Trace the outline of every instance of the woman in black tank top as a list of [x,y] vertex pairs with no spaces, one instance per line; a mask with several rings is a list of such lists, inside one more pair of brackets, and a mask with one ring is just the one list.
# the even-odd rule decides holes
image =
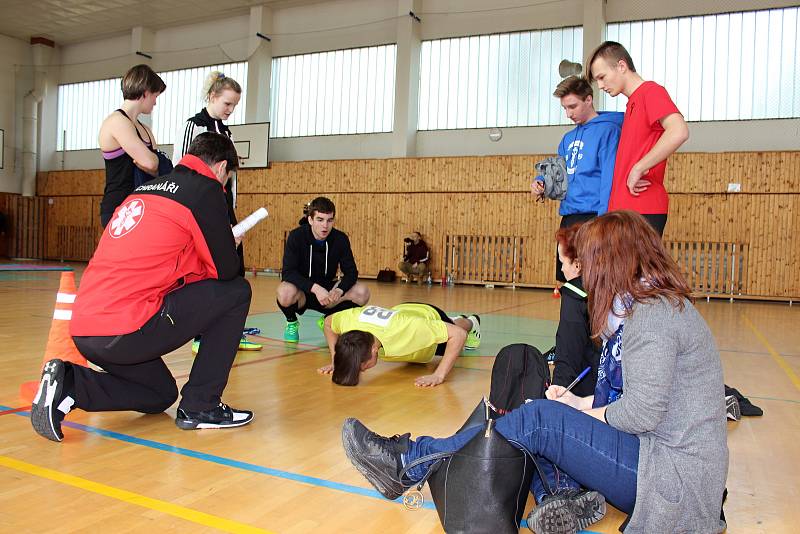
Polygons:
[[158,97],[167,88],[162,79],[147,65],[137,65],[129,70],[122,79],[121,85],[124,101],[120,109],[116,110],[104,120],[99,133],[99,143],[105,163],[106,179],[103,198],[100,207],[101,223],[105,227],[111,218],[115,210],[134,189],[134,172],[136,167],[153,176],[157,173],[159,161],[154,149],[156,145],[151,131],[137,119],[139,115],[151,113]]

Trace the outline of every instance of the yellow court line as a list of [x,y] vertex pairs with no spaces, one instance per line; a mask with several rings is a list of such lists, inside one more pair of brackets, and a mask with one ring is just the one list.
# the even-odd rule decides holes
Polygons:
[[746,315],[742,314],[741,317],[746,324],[765,347],[773,359],[783,370],[798,390],[800,390],[800,379],[788,363],[772,346],[767,339],[755,326]]
[[6,467],[32,475],[48,479],[129,503],[135,505],[154,510],[205,526],[231,533],[246,533],[273,534],[269,531],[194,510],[174,504],[145,496],[78,477],[0,455],[0,466]]

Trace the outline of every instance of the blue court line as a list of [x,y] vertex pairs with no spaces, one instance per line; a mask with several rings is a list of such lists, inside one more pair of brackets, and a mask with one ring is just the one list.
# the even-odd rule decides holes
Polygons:
[[[387,501],[388,500],[377,491],[309,476],[289,472],[240,461],[158,442],[69,421],[63,421],[62,425],[74,429],[120,441],[180,455],[208,462],[302,483]],[[29,417],[30,411],[14,412],[14,415]],[[423,509],[435,509],[432,502],[424,502]],[[13,408],[0,405],[0,411],[9,410]],[[395,500],[397,504],[402,504],[401,500]]]
[[[382,501],[388,500],[377,491],[309,476],[289,472],[231,459],[158,442],[69,421],[63,421],[62,425],[71,428],[132,444],[139,445],[192,458],[217,464],[293,481],[301,483],[378,499]],[[428,501],[423,503],[422,509],[435,510],[433,502]],[[13,414],[29,418],[30,412],[20,411]],[[583,530],[578,534],[601,534],[593,531]],[[12,410],[14,408],[0,405],[0,411]],[[520,526],[527,529],[527,522],[523,519]],[[391,502],[402,504],[402,498]]]

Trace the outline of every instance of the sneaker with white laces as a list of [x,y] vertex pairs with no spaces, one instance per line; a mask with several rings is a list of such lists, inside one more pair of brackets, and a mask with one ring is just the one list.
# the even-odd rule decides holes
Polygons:
[[410,434],[398,435],[389,438],[381,436],[371,431],[356,419],[349,418],[344,421],[342,429],[342,442],[346,455],[357,470],[386,498],[392,500],[397,499],[412,484],[404,484],[401,480],[400,474],[403,468],[402,461],[402,454],[408,451],[410,438]]
[[479,348],[481,343],[481,336],[480,317],[477,315],[471,315],[466,318],[473,324],[472,329],[468,332],[467,339],[465,343],[465,348],[472,350]]
[[242,426],[249,423],[254,419],[254,415],[252,411],[234,409],[221,402],[218,406],[210,410],[204,411],[190,411],[182,408],[178,408],[175,421],[176,425],[180,428],[185,430],[198,429],[211,429],[232,428]]
[[75,402],[72,392],[72,384],[66,384],[66,365],[61,359],[53,359],[44,364],[39,388],[32,402],[30,419],[33,428],[40,435],[52,441],[59,442],[63,440],[63,433],[61,429],[61,423],[66,415],[71,409]]

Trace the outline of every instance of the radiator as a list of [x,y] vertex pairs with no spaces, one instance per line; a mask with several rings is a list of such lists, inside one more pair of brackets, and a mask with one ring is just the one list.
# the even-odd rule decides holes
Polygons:
[[524,282],[521,278],[523,259],[523,238],[510,236],[449,235],[445,237],[443,273],[448,273],[455,282],[468,283],[477,283],[498,282],[514,285]]
[[745,243],[721,242],[696,242],[666,241],[665,245],[685,276],[692,290],[696,293],[708,295],[741,295],[746,292],[745,279],[749,246]]
[[55,255],[62,261],[67,260],[88,261],[93,254],[96,244],[95,228],[91,227],[63,225],[57,225],[57,236],[58,242],[54,249]]

